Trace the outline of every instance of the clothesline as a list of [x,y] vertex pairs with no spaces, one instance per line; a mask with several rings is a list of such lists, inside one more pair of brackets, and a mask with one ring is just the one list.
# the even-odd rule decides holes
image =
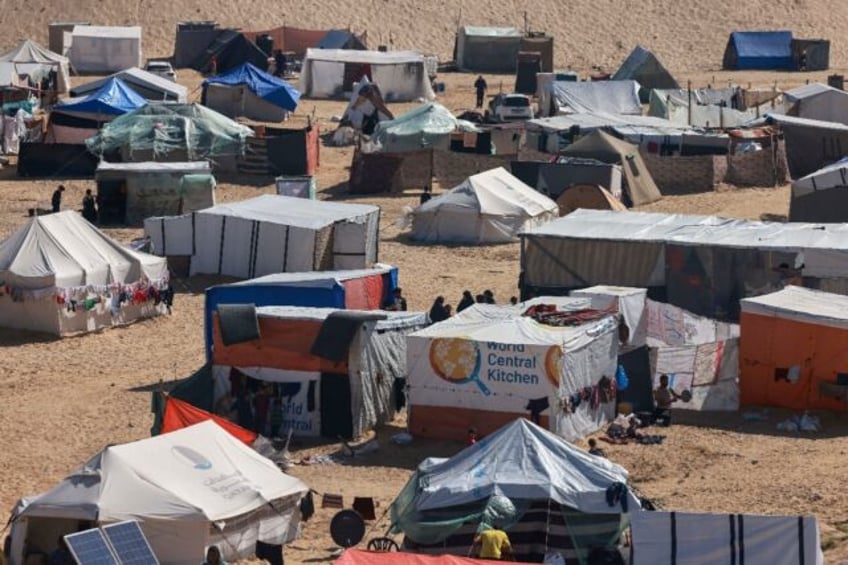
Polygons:
[[4,293],[10,295],[13,301],[20,302],[26,300],[36,300],[55,297],[59,304],[74,301],[81,301],[94,295],[106,297],[107,296],[122,294],[131,294],[150,288],[157,290],[166,290],[169,284],[169,278],[167,275],[161,278],[153,280],[144,277],[133,283],[126,284],[117,282],[103,285],[87,285],[68,287],[47,287],[39,289],[31,289],[7,285],[4,281],[0,281],[0,294]]

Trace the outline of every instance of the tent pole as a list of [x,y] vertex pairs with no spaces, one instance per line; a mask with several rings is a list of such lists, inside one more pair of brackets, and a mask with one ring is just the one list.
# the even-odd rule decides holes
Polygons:
[[687,125],[692,126],[692,85],[691,80],[688,80],[687,83],[688,107],[688,112]]

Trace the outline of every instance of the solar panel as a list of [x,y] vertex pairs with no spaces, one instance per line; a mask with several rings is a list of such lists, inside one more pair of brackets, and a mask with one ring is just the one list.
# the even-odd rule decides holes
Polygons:
[[106,539],[101,531],[97,528],[81,532],[64,536],[64,538],[77,564],[82,565],[119,565]]
[[150,545],[137,521],[126,521],[102,527],[103,532],[111,545],[121,564],[126,565],[159,565],[159,561],[154,554]]

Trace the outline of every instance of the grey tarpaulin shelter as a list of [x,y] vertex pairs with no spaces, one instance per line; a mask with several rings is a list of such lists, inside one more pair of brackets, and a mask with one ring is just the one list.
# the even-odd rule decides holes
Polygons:
[[636,80],[640,85],[640,98],[643,103],[647,103],[651,89],[678,89],[680,85],[652,52],[640,46],[636,46],[612,77],[612,81],[621,80]]
[[800,178],[816,171],[845,156],[848,151],[848,126],[840,123],[802,118],[777,114],[767,114],[765,122],[769,124],[778,124],[786,142],[786,154],[789,171],[792,178]]
[[458,69],[464,71],[498,73],[513,73],[516,69],[516,59],[521,46],[523,33],[517,29],[510,27],[463,26],[457,32],[454,54]]
[[476,533],[493,525],[503,527],[508,534],[516,557],[519,561],[540,562],[546,553],[559,553],[570,563],[585,563],[590,548],[615,546],[629,515],[642,512],[638,499],[624,487],[623,504],[607,503],[607,489],[616,484],[625,485],[628,471],[606,459],[588,454],[548,431],[524,419],[517,419],[450,458],[429,458],[423,461],[391,506],[391,532],[405,534],[407,545],[422,553],[442,553],[466,555]]
[[824,84],[812,83],[784,92],[784,99],[787,115],[808,119],[848,124],[848,93]]
[[85,95],[98,89],[112,78],[117,78],[143,97],[151,101],[158,101],[187,102],[188,89],[182,85],[136,67],[133,67],[93,81],[71,88],[71,95],[76,97]]
[[566,113],[600,113],[641,116],[642,110],[639,95],[640,84],[634,80],[619,80],[615,81],[582,82],[564,81],[539,82],[537,95],[539,115],[543,117]]
[[793,222],[830,222],[835,223],[848,222],[848,157],[836,162],[797,180],[793,181],[790,203],[789,220]]

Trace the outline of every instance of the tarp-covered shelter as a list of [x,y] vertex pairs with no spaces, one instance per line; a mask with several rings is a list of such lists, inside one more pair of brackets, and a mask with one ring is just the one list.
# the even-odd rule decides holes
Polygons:
[[[640,502],[626,487],[628,473],[624,468],[604,458],[591,455],[527,420],[519,417],[450,458],[429,458],[423,461],[390,507],[391,532],[405,534],[405,546],[422,553],[466,555],[475,535],[480,531],[497,525],[508,534],[516,559],[539,563],[548,554],[560,554],[563,563],[587,564],[590,550],[597,548],[614,548],[630,516],[641,512]],[[621,485],[621,500],[612,503],[606,493],[614,485]]]
[[474,245],[513,242],[520,230],[548,222],[558,216],[558,209],[555,202],[513,176],[503,168],[499,167],[469,177],[459,185],[419,206],[413,211],[411,236],[413,240],[429,243],[461,243]]
[[784,92],[785,114],[807,119],[848,124],[848,92],[820,83],[812,83]]
[[350,30],[337,29],[327,31],[316,47],[320,49],[336,49],[359,50],[368,50],[364,41]]
[[793,38],[791,43],[794,63],[797,70],[804,71],[817,71],[829,69],[830,51],[830,41],[825,39],[799,39]]
[[513,419],[535,413],[542,425],[571,441],[595,431],[609,421],[614,412],[614,398],[605,393],[599,403],[581,402],[571,405],[569,399],[584,392],[601,392],[605,380],[614,377],[618,352],[618,325],[612,315],[601,313],[581,321],[579,316],[573,315],[574,325],[556,326],[540,322],[525,313],[532,305],[554,305],[564,319],[572,312],[588,310],[589,304],[586,299],[544,297],[514,306],[477,304],[444,321],[410,335],[407,348],[409,379],[409,429],[412,434],[422,437],[463,440],[468,429],[474,427],[484,436]]
[[45,141],[49,143],[69,143],[84,144],[86,139],[97,134],[101,126],[120,116],[147,105],[147,101],[119,79],[113,77],[96,90],[86,95],[59,101],[54,107],[51,113]]
[[398,268],[376,263],[373,268],[352,270],[298,272],[272,274],[253,279],[207,288],[205,292],[205,328],[207,356],[211,358],[213,315],[219,304],[253,304],[257,306],[295,306],[360,310],[380,310],[398,285]]
[[647,103],[651,89],[679,89],[679,84],[651,51],[637,45],[624,61],[612,77],[612,81],[623,80],[634,80],[640,84],[640,99],[643,103]]
[[103,74],[116,72],[133,67],[141,67],[143,62],[142,55],[142,28],[137,26],[75,26],[72,32],[65,35],[64,49],[69,58],[72,68],[78,73],[95,74],[99,73]]
[[723,56],[723,69],[728,70],[792,70],[794,66],[792,50],[792,31],[737,31],[731,33]]
[[243,117],[259,121],[274,122],[283,121],[288,112],[294,112],[301,94],[286,81],[261,70],[249,63],[245,63],[222,74],[208,78],[203,83],[202,101],[204,105],[229,117]]
[[555,81],[548,83],[540,82],[537,95],[538,115],[542,117],[560,114],[604,113],[608,114],[641,116],[642,110],[639,94],[640,84],[634,80],[618,80],[616,81],[579,82],[567,81]]
[[477,128],[471,123],[457,118],[446,108],[437,102],[431,102],[416,107],[393,119],[379,122],[366,147],[367,152],[404,153],[436,148],[446,150],[450,148],[450,135],[457,131],[477,132]]
[[666,119],[677,125],[710,128],[726,128],[743,126],[759,117],[756,107],[745,109],[743,91],[738,88],[708,89],[654,89],[650,91],[648,115]]
[[249,63],[262,70],[267,70],[269,65],[269,55],[262,50],[245,34],[237,30],[227,29],[220,32],[216,38],[191,64],[194,69],[206,73],[211,73],[213,69],[213,59],[216,73],[224,73],[245,63]]
[[149,217],[185,214],[211,207],[215,204],[214,192],[216,184],[210,165],[207,161],[179,162],[112,163],[101,160],[94,175],[97,184],[98,214],[100,223],[124,223],[136,226]]
[[649,288],[652,296],[702,316],[720,320],[738,320],[739,299],[770,293],[795,279],[824,290],[848,294],[848,225],[765,222],[705,216],[589,210],[578,210],[569,215],[522,234],[521,281],[522,293],[533,292],[540,295],[597,284],[605,284]]
[[71,88],[71,95],[75,97],[86,95],[97,90],[110,80],[115,78],[119,79],[130,88],[143,97],[151,101],[179,102],[183,103],[187,102],[188,89],[180,84],[136,67],[132,67],[118,72],[101,79],[96,80]]
[[712,565],[718,563],[802,563],[810,565],[824,565],[818,521],[814,516],[786,516],[681,512],[675,511],[639,512],[632,516],[630,524],[632,544],[630,565],[653,565],[659,563],[684,563],[688,565]]
[[245,31],[244,34],[253,41],[262,36],[268,36],[273,42],[273,48],[288,53],[292,53],[296,58],[301,59],[306,55],[307,50],[311,48],[354,49],[362,50],[367,49],[367,32],[359,36],[348,30],[320,30],[299,28],[288,26],[281,26],[276,28],[259,31]]
[[344,97],[346,93],[352,92],[354,84],[364,77],[380,85],[383,97],[390,102],[401,102],[419,99],[431,100],[435,98],[423,55],[412,51],[392,51],[388,52],[333,49],[308,49],[303,63],[299,89],[304,96],[318,99]]
[[596,159],[603,162],[616,164],[621,166],[624,178],[623,190],[626,196],[627,203],[633,206],[638,206],[651,203],[660,200],[662,196],[640,154],[638,147],[599,130],[595,130],[571,145],[561,152],[564,156]]
[[152,240],[154,252],[160,255],[189,257],[191,274],[220,274],[243,278],[250,278],[273,273],[367,268],[377,261],[380,208],[370,205],[319,201],[276,195],[263,195],[248,200],[220,205],[190,214],[146,219],[144,223],[145,233]]
[[173,63],[176,69],[190,67],[201,55],[225,30],[221,29],[215,21],[205,20],[207,21],[182,21],[177,23],[174,46]]
[[[216,405],[225,395],[238,400],[241,376],[276,385],[276,406],[282,417],[252,424],[269,437],[284,437],[290,430],[297,436],[356,439],[375,426],[393,421],[397,407],[396,396],[406,377],[406,336],[429,323],[426,313],[347,310],[285,306],[257,307],[249,322],[257,329],[254,339],[234,341],[227,339],[246,322],[220,308],[213,314],[212,380],[200,381],[197,385],[214,388]],[[249,423],[235,414],[237,423],[250,428]]]
[[463,26],[459,28],[456,34],[454,54],[458,70],[472,72],[505,73],[515,72],[517,56],[519,52],[524,34],[516,28],[506,27]]
[[511,173],[524,182],[550,198],[557,200],[570,187],[578,185],[588,185],[599,186],[610,192],[615,199],[620,201],[622,178],[621,166],[602,162],[596,159],[561,157],[556,162],[536,161],[512,161],[510,165]]
[[789,215],[789,221],[796,222],[812,222],[835,223],[848,222],[848,156],[806,176],[792,182]]
[[603,210],[626,211],[626,206],[617,198],[600,185],[578,184],[569,187],[560,194],[556,201],[559,211],[559,216],[564,216],[578,209],[594,209]]
[[189,161],[243,154],[246,138],[254,133],[251,129],[199,104],[150,103],[145,106],[120,117],[103,127],[99,133],[85,142],[88,148],[95,156],[120,151],[124,161]]
[[794,286],[788,286],[777,292],[741,300],[740,380],[741,402],[743,406],[773,406],[797,410],[824,410],[845,411],[848,387],[844,383],[848,358],[848,349],[844,347],[848,332],[848,297]]
[[0,326],[45,332],[60,335],[74,332],[91,331],[161,314],[165,309],[158,294],[168,286],[167,262],[161,258],[127,249],[109,238],[74,211],[65,212],[35,217],[0,244],[0,277],[4,282],[6,290],[0,297]]
[[846,156],[844,148],[848,148],[848,125],[841,123],[809,119],[771,113],[766,116],[766,124],[778,124],[785,140],[785,150],[790,176],[796,179],[810,174]]
[[[34,497],[22,499],[12,513],[12,565],[23,565],[24,543],[53,552],[58,536],[76,532],[81,524],[103,525],[126,520],[137,520],[160,562],[178,565],[193,565],[209,545],[218,545],[224,559],[236,560],[253,556],[257,542],[280,545],[295,539],[301,518],[299,504],[309,489],[301,480],[285,474],[271,461],[260,455],[212,421],[206,421],[177,431],[129,443],[106,447],[50,490]],[[227,477],[226,481],[209,482],[215,477]]]
[[395,119],[395,117],[386,104],[378,85],[369,81],[367,77],[363,77],[354,87],[349,103],[342,117],[342,125],[348,125],[368,136],[372,134],[379,122]]
[[69,68],[69,61],[66,57],[48,50],[32,40],[27,39],[22,41],[13,49],[0,56],[0,69],[3,69],[2,76],[26,76],[35,84],[41,84],[44,79],[49,77],[51,73],[55,73],[54,89],[59,93],[67,93],[70,87]]

